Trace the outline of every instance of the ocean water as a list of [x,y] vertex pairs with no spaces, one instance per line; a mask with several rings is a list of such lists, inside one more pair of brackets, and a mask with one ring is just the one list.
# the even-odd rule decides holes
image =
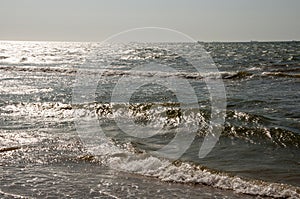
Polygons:
[[[95,43],[31,42],[0,41],[0,198],[29,198],[52,197],[75,198],[152,198],[254,198],[258,197],[275,198],[300,198],[300,42],[200,43],[136,43],[128,45],[103,45]],[[211,152],[205,158],[199,158],[199,149],[209,129],[212,109],[211,92],[208,88],[207,81],[223,80],[227,102],[226,115],[221,136]],[[144,84],[134,91],[127,102],[124,97],[130,91],[125,87],[114,92],[122,78],[130,80],[128,86],[136,82],[141,83],[154,77],[158,79],[170,79],[177,82],[176,88],[185,88],[181,83],[187,82],[194,89],[197,104],[183,104],[174,91],[166,86],[153,83]],[[200,59],[199,48],[204,49],[217,66],[218,71],[204,73],[198,72],[184,56],[165,49],[173,49],[177,52],[185,51],[191,59]],[[177,160],[153,154],[177,138],[178,129],[182,129],[183,134],[176,147],[183,148],[183,155]],[[175,69],[153,71],[131,70],[139,66],[151,67],[153,64],[160,67],[165,66]],[[188,102],[194,95],[183,89],[183,94]],[[192,141],[187,147],[184,139],[193,136]],[[136,130],[136,126],[147,127],[142,130]],[[97,121],[97,126],[92,125],[90,121]],[[127,129],[121,128],[120,124],[126,125]],[[89,96],[90,90],[93,96]]]

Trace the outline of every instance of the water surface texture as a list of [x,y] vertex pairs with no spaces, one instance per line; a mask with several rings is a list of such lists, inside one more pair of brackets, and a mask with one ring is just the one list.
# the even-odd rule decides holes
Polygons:
[[[131,50],[121,45],[104,47],[97,43],[14,42],[0,41],[0,198],[28,198],[52,197],[75,198],[127,198],[147,197],[168,198],[251,198],[259,196],[266,197],[300,198],[300,42],[197,43],[134,44]],[[180,106],[180,102],[173,91],[161,85],[149,84],[143,86],[132,95],[129,102],[111,101],[112,92],[120,78],[126,77],[138,82],[152,76],[185,80],[195,89],[199,109],[188,103],[184,109]],[[219,141],[209,155],[202,159],[198,157],[199,149],[209,127],[211,108],[209,93],[204,80],[219,78],[224,82],[227,98],[226,120]],[[175,161],[153,155],[153,151],[158,150],[170,142],[176,135],[176,129],[181,128],[189,135],[197,124],[195,138],[182,157]],[[73,103],[72,98],[74,86],[78,80],[79,69],[86,68],[85,79],[93,75],[98,66],[106,63],[106,67],[100,67],[101,73],[96,82],[95,100],[91,103]],[[163,46],[176,49],[190,49],[190,57],[197,59],[198,54],[194,52],[197,45],[202,45],[212,58],[219,70],[219,74],[209,73],[200,73],[182,56],[164,49]],[[99,124],[109,142],[100,144],[86,145],[77,131],[76,120],[82,118],[84,128],[91,130],[83,121],[92,116]],[[117,125],[116,121],[126,124],[132,119],[136,125],[157,127],[162,129],[159,133],[148,138],[140,138],[127,134]],[[134,72],[132,68],[150,63],[158,63],[173,67],[178,72]],[[118,55],[112,63],[107,64],[105,58]],[[95,138],[99,135],[95,129]]]

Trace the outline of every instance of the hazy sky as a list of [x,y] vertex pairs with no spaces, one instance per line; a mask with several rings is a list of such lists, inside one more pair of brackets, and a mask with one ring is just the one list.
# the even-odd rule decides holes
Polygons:
[[300,40],[300,0],[0,0],[0,40],[40,40],[63,41],[101,41],[113,34],[132,28],[147,26],[156,26],[174,29],[187,34],[197,40],[206,41],[228,41],[271,40]]

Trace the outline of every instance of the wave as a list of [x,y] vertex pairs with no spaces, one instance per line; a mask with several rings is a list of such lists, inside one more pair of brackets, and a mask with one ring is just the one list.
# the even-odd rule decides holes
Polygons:
[[7,71],[12,71],[29,72],[34,72],[51,73],[62,73],[73,74],[77,71],[71,68],[67,68],[51,67],[45,67],[27,66],[0,66],[0,70]]
[[300,78],[300,74],[287,73],[290,72],[294,72],[299,70],[297,69],[288,69],[283,72],[278,72],[281,70],[274,72],[266,72],[256,73],[248,71],[223,72],[213,73],[184,72],[171,73],[157,71],[149,72],[133,71],[121,70],[114,68],[114,66],[110,69],[86,69],[80,70],[80,73],[78,73],[79,70],[75,68],[51,67],[33,66],[0,66],[0,70],[7,71],[33,72],[48,73],[55,73],[73,75],[86,75],[99,74],[99,76],[109,77],[112,76],[126,76],[151,77],[155,76],[163,78],[174,77],[195,80],[201,80],[205,78],[213,79],[220,78],[227,80],[236,80],[249,79],[255,77],[271,77],[294,78]]
[[286,78],[300,78],[300,74],[292,74],[280,72],[263,72],[262,75],[265,76],[281,77]]
[[255,74],[245,71],[240,71],[232,74],[228,73],[223,73],[222,77],[224,78],[222,79],[242,79],[253,76]]
[[[108,166],[119,171],[127,172],[144,176],[156,178],[165,182],[189,184],[195,185],[200,184],[210,186],[221,189],[231,190],[237,193],[246,194],[263,197],[284,198],[300,198],[300,188],[288,184],[276,183],[242,177],[228,173],[190,162],[178,160],[172,162],[169,160],[153,156],[142,150],[136,148],[136,144],[129,142],[122,145],[118,144],[119,147],[122,146],[121,151],[116,152],[108,147],[100,147],[101,149],[95,147],[91,150],[97,151],[98,156],[91,154],[78,157],[77,161],[86,161]],[[103,151],[103,154],[99,153],[99,151]]]
[[[34,119],[60,121],[75,121],[76,117],[95,117],[103,122],[112,122],[118,119],[125,120],[130,120],[141,125],[150,125],[163,128],[167,131],[160,132],[166,135],[176,133],[167,129],[177,128],[181,124],[186,123],[187,127],[192,124],[200,126],[196,136],[201,137],[205,136],[209,125],[210,113],[208,109],[197,109],[192,106],[190,108],[182,109],[179,103],[168,102],[166,103],[136,103],[132,104],[124,103],[102,103],[80,104],[65,104],[57,102],[39,102],[37,103],[21,103],[5,105],[0,108],[1,116],[6,117],[21,117]],[[300,135],[294,132],[273,125],[271,120],[263,116],[255,115],[249,113],[227,110],[226,117],[225,127],[222,134],[223,137],[236,138],[255,144],[271,144],[282,147],[291,147],[300,148]]]
[[[146,150],[142,148],[133,140],[120,142],[111,137],[112,144],[120,147],[117,151],[108,144],[103,146],[87,147],[90,152],[97,151],[97,156],[87,152],[85,155],[77,156],[73,161],[87,161],[105,165],[118,170],[156,178],[162,181],[179,183],[194,184],[202,184],[222,189],[231,190],[240,193],[265,197],[288,198],[300,198],[300,189],[291,185],[275,183],[244,178],[221,171],[202,166],[193,162],[181,160],[172,161],[150,155]],[[150,103],[130,104],[122,103],[108,104],[104,103],[78,104],[67,104],[50,102],[44,103],[26,103],[12,104],[0,107],[2,117],[7,117],[33,119],[52,120],[62,122],[69,121],[73,121],[79,110],[81,118],[96,115],[98,120],[113,120],[117,117],[127,118],[130,117],[134,119],[138,122],[146,123],[153,119],[157,121],[161,121],[166,128],[175,127],[182,119],[187,120],[198,120],[199,124],[203,127],[208,124],[209,114],[208,110],[203,110],[198,114],[191,114],[195,112],[193,109],[184,110],[180,109],[179,103]],[[261,128],[259,124],[264,122],[269,119],[263,117],[234,111],[228,111],[227,115],[230,123],[226,126],[222,136],[225,137],[232,137],[247,141],[252,140],[253,143],[260,144],[273,143],[281,147],[300,147],[300,136],[296,134],[281,129],[271,128]],[[256,124],[259,128],[252,128],[251,125],[238,127],[233,124],[232,118],[236,118],[237,120]],[[19,149],[18,147],[8,147],[1,149],[3,153]],[[198,136],[203,138],[205,131],[199,131]],[[165,130],[167,134],[173,132]]]
[[224,172],[213,170],[203,166],[194,164],[190,162],[177,161],[171,162],[168,160],[155,157],[145,154],[134,154],[126,152],[122,153],[112,154],[108,157],[88,155],[78,157],[78,160],[87,161],[106,165],[117,170],[156,178],[162,181],[168,182],[188,184],[192,184],[194,185],[201,184],[227,190],[231,190],[238,193],[246,194],[265,197],[284,198],[300,198],[300,188],[289,185],[269,182],[258,180],[245,179],[238,176],[234,176]]
[[242,79],[247,78],[253,76],[253,74],[249,72],[245,71],[231,72],[207,73],[187,72],[180,72],[172,73],[156,71],[151,72],[131,71],[111,69],[86,69],[80,70],[80,73],[78,73],[78,69],[72,68],[51,67],[33,66],[0,66],[0,70],[7,71],[31,72],[50,73],[68,74],[73,75],[86,75],[99,74],[99,76],[103,76],[107,77],[114,76],[131,76],[146,77],[150,77],[157,76],[162,78],[175,77],[194,80],[200,80],[204,78],[209,78],[213,79],[217,78],[228,79]]

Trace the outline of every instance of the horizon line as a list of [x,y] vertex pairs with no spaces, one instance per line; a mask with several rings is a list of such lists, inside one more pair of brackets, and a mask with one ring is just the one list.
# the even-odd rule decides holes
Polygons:
[[[300,40],[205,40],[207,41],[196,40],[196,42],[201,43],[253,43],[258,42],[256,43],[281,42],[300,42]],[[76,41],[68,40],[70,41],[58,40],[18,40],[4,39],[0,39],[0,42],[47,42],[52,43],[50,42],[56,43],[60,43],[58,42],[65,43],[100,43],[106,40],[107,39],[105,39],[101,41]],[[173,41],[175,42],[169,41],[166,42],[162,41],[158,41],[156,42],[139,42],[142,43],[194,43],[192,42],[183,42]]]

